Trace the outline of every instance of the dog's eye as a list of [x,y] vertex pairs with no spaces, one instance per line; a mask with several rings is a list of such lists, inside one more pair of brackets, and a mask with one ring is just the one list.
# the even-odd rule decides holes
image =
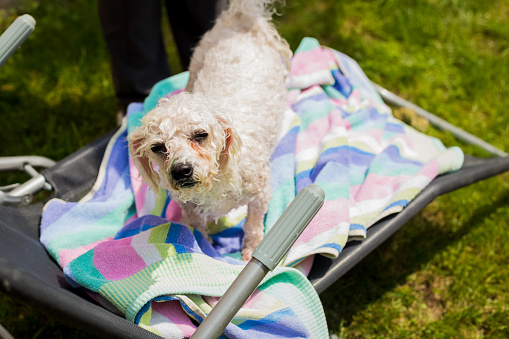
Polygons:
[[157,143],[151,146],[151,151],[155,153],[165,153],[166,151],[166,147],[164,143]]
[[192,140],[196,142],[200,142],[204,140],[208,137],[208,133],[204,131],[199,131],[192,136]]

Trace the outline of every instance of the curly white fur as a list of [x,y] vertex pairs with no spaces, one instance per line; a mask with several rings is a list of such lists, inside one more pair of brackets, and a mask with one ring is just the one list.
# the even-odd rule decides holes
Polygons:
[[[207,221],[216,220],[234,208],[248,204],[248,213],[244,227],[245,234],[242,254],[243,260],[248,260],[263,236],[263,220],[271,197],[269,161],[280,132],[286,98],[285,76],[291,55],[289,47],[270,23],[271,12],[268,5],[272,2],[265,0],[232,0],[229,9],[218,18],[214,27],[204,35],[194,52],[190,67],[190,79],[184,92],[159,101],[158,105],[142,119],[142,125],[128,136],[131,155],[144,180],[157,192],[157,186],[165,187],[182,208],[184,221],[188,225],[205,232]],[[154,164],[158,166],[160,175],[154,169]]]

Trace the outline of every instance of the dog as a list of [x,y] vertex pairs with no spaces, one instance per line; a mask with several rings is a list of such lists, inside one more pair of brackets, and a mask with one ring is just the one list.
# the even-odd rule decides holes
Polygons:
[[193,53],[189,69],[189,82],[183,92],[160,100],[155,108],[142,118],[141,125],[128,136],[130,154],[144,181],[157,193],[159,186],[165,188],[182,209],[183,223],[204,233],[207,237],[207,223],[225,215],[233,209],[247,205],[247,215],[243,229],[242,260],[247,262],[264,235],[263,221],[271,196],[269,159],[279,139],[286,103],[286,93],[285,78],[289,70],[289,63],[292,53],[287,42],[279,36],[271,21],[272,13],[270,0],[232,0],[227,10],[220,15],[211,30],[204,34]]

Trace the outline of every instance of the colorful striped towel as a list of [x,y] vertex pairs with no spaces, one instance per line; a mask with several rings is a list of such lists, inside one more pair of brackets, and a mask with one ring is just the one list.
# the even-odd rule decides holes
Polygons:
[[[437,175],[461,167],[464,154],[457,148],[446,149],[438,140],[422,135],[394,118],[357,64],[345,55],[330,49],[320,47],[315,39],[305,38],[294,55],[289,83],[288,106],[280,142],[271,159],[273,197],[265,221],[266,232],[301,188],[313,182],[321,186],[327,194],[324,206],[290,251],[281,266],[269,274],[225,331],[225,336],[242,338],[271,337],[327,337],[327,328],[319,299],[304,275],[309,269],[313,254],[337,256],[348,239],[365,237],[367,228],[386,215],[398,212]],[[160,97],[180,92],[188,80],[188,73],[183,73],[158,83],[144,103],[130,105],[127,126],[119,130],[108,145],[96,184],[80,202],[72,203],[54,199],[45,206],[41,226],[41,241],[62,267],[69,281],[75,286],[87,289],[99,302],[112,304],[130,320],[160,335],[171,338],[188,337],[230,284],[242,268],[239,251],[246,208],[239,208],[209,227],[214,242],[211,246],[198,232],[179,224],[181,214],[177,204],[164,194],[156,195],[141,182],[127,152],[125,137],[129,131],[138,126],[140,117],[156,105]]]
[[[127,134],[125,126],[112,138],[107,148],[96,184],[84,198],[75,203],[52,199],[44,208],[41,224],[41,241],[63,269],[67,279],[74,287],[85,288],[94,299],[108,308],[112,306],[128,319],[153,332],[166,338],[189,338],[197,327],[193,321],[200,322],[225,292],[244,267],[244,263],[234,258],[223,256],[197,231],[155,215],[138,216],[131,181],[137,182],[130,174],[126,138]],[[305,276],[298,270],[287,267],[279,267],[267,275],[259,287],[225,330],[224,334],[230,338],[256,338],[262,336],[270,338],[290,337],[295,338],[322,338],[328,335],[324,314],[318,295]],[[168,210],[168,206],[158,207],[155,203],[152,210]],[[149,204],[150,200],[144,200],[144,206]]]

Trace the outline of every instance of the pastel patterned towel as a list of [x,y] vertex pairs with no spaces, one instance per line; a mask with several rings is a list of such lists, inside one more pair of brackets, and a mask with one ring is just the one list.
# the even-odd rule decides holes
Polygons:
[[[96,183],[90,192],[78,202],[67,202],[53,198],[44,208],[41,224],[41,241],[63,269],[67,279],[74,287],[86,289],[93,298],[106,307],[119,312],[129,320],[165,338],[189,338],[196,329],[196,322],[200,323],[238,275],[245,265],[240,260],[221,255],[199,232],[155,215],[138,216],[131,181],[129,162],[126,139],[126,127],[119,130],[109,143]],[[262,336],[269,338],[325,338],[328,334],[323,310],[317,294],[305,276],[297,268],[279,267],[267,275],[253,295],[249,299],[226,329],[224,335],[229,338],[257,338]],[[157,203],[152,210],[166,210],[169,206],[157,207]]]
[[[252,338],[261,337],[327,337],[327,329],[319,298],[305,277],[314,253],[337,257],[348,239],[365,237],[367,228],[388,214],[398,212],[437,175],[461,167],[464,154],[457,148],[446,149],[438,140],[422,135],[394,118],[357,64],[345,55],[330,49],[320,47],[317,40],[306,38],[295,53],[289,80],[288,106],[280,142],[271,159],[273,197],[265,221],[266,232],[301,189],[311,183],[319,184],[327,194],[324,206],[276,270],[270,273],[225,331],[227,337]],[[126,127],[121,128],[108,145],[96,184],[84,198],[75,203],[52,199],[45,207],[41,224],[41,241],[64,270],[67,278],[74,286],[87,289],[95,299],[106,305],[112,305],[130,320],[162,336],[174,338],[188,337],[242,269],[239,252],[246,208],[239,208],[209,227],[213,242],[211,246],[199,232],[179,224],[181,214],[177,204],[164,194],[156,195],[141,182],[128,154],[125,138],[128,132],[139,125],[139,119],[157,104],[160,97],[177,93],[186,85],[188,74],[184,73],[157,83],[144,104],[131,105]]]

